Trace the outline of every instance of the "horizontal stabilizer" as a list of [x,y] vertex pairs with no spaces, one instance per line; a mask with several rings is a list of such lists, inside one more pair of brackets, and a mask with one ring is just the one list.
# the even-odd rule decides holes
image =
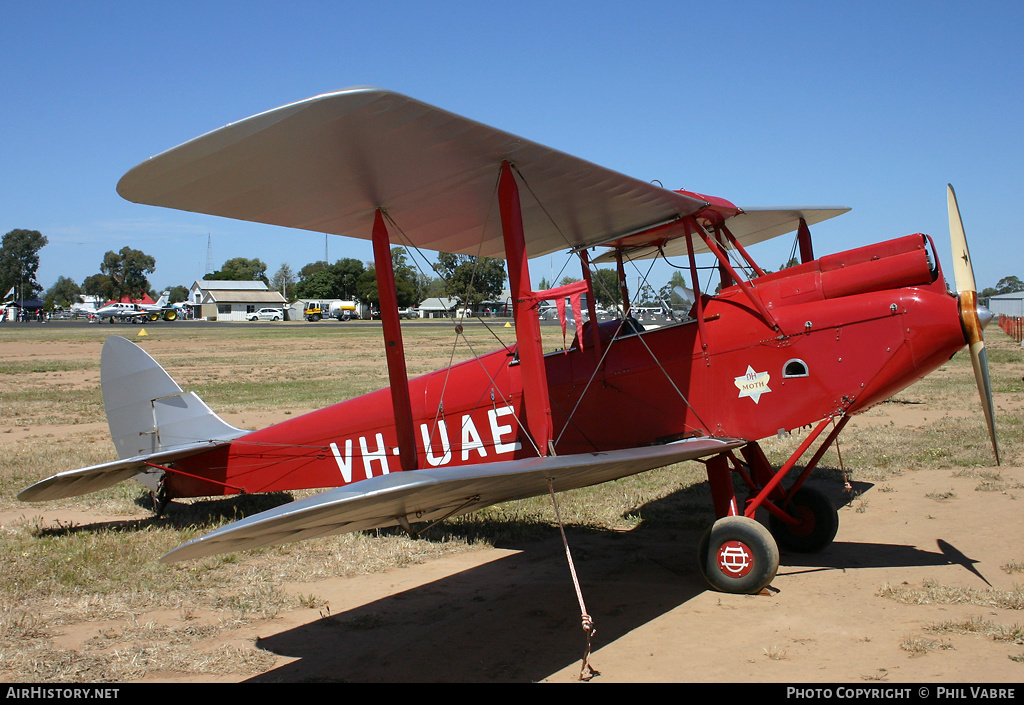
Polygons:
[[56,474],[21,491],[17,496],[20,501],[31,502],[56,500],[79,496],[101,490],[136,476],[142,473],[162,473],[148,464],[161,465],[204,452],[229,443],[228,441],[195,444],[160,453],[142,455],[64,472]]
[[557,492],[601,483],[674,463],[717,454],[744,444],[743,439],[697,438],[664,445],[561,456],[540,457],[491,463],[400,472],[374,477],[254,515],[186,543],[165,555],[161,561],[171,562],[309,539],[329,535],[396,525],[406,521],[428,521],[467,513],[496,503],[545,494],[550,484]]

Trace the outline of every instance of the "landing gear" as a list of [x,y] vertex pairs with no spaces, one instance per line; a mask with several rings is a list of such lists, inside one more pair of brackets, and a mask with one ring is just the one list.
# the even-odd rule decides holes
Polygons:
[[[838,513],[825,494],[804,484],[828,447],[832,444],[850,417],[842,416],[786,491],[781,482],[833,419],[827,418],[819,423],[778,471],[774,468],[755,441],[740,449],[742,460],[730,451],[710,458],[706,462],[708,479],[717,520],[700,541],[698,559],[702,572],[711,585],[720,591],[736,593],[757,593],[769,584],[779,570],[779,548],[799,552],[812,552],[822,550],[833,541],[838,529]],[[738,475],[750,492],[748,499],[741,503],[737,499],[732,480],[733,473]],[[768,529],[754,519],[759,510],[769,512]]]
[[[805,485],[795,492],[788,505],[783,508],[787,514],[787,520],[773,514],[769,518],[769,529],[779,546],[783,549],[803,553],[820,551],[831,543],[836,535],[839,523],[838,513],[827,496],[815,488]],[[796,523],[790,523],[789,519],[796,520]]]
[[740,594],[756,594],[769,585],[776,575],[780,562],[779,551],[775,541],[767,529],[753,519],[741,516],[727,516],[716,521],[705,533],[701,540],[698,552],[699,565],[704,576],[715,589],[725,592]]
[[167,491],[165,480],[161,478],[156,490],[150,492],[151,508],[156,517],[161,517],[166,507],[171,500]]

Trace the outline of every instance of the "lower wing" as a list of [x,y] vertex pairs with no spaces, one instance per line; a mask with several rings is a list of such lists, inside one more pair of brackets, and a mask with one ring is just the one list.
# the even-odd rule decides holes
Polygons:
[[415,470],[374,477],[251,516],[181,545],[161,558],[162,562],[172,562],[320,537],[335,534],[403,524],[408,521],[429,521],[467,513],[496,503],[540,495],[550,490],[561,491],[597,484],[679,462],[714,455],[746,444],[743,439],[695,438],[664,445],[562,456],[551,456],[456,467]]

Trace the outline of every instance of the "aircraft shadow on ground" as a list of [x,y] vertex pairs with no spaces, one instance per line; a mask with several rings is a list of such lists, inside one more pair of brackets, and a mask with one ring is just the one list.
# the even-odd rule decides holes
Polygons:
[[[519,551],[469,570],[335,614],[326,613],[310,623],[258,640],[258,647],[297,660],[252,678],[254,682],[295,681],[369,682],[536,681],[581,662],[587,638],[580,624],[580,608],[557,529],[541,521],[534,525],[506,527],[516,539],[497,541],[498,546]],[[588,612],[596,622],[595,650],[662,616],[709,589],[698,568],[695,555],[703,527],[712,520],[706,482],[629,511],[642,520],[629,532],[573,526],[566,529]],[[840,540],[814,555],[783,552],[779,577],[808,571],[959,564],[979,576],[973,561],[940,539],[934,552],[908,545],[851,543]],[[154,525],[199,526],[235,519],[290,501],[287,494],[198,501],[191,504],[173,504],[162,517],[45,529],[51,534],[91,531],[137,531]],[[832,482],[823,486],[838,507],[870,489],[870,485],[855,485],[853,495]],[[448,538],[460,533],[455,524],[445,529]]]
[[[298,660],[252,678],[253,682],[299,681],[370,682],[535,682],[574,664],[581,665],[587,638],[581,624],[581,611],[557,528],[549,540],[529,542],[518,552],[444,578],[331,615],[322,612],[319,620],[258,640],[257,647]],[[647,537],[641,528],[626,534],[569,527],[567,533],[588,613],[596,620],[595,650],[673,609],[707,589],[693,559],[698,533],[677,542],[663,535]]]
[[[347,682],[537,681],[581,662],[586,641],[580,622],[580,608],[557,529],[549,527],[552,538],[521,542],[518,552],[445,578],[333,614],[322,611],[319,620],[258,640],[259,648],[296,660],[250,679],[254,682],[334,681]],[[695,553],[703,529],[653,519],[625,532],[574,526],[566,529],[587,610],[596,624],[595,650],[662,616],[709,589],[698,568]],[[810,570],[834,570],[879,567],[967,564],[951,546],[940,541],[938,551],[926,551],[910,545],[850,543],[839,541],[818,554],[783,554],[780,577]],[[642,514],[655,516],[671,507],[690,506],[702,490],[690,488],[638,509]]]
[[[291,495],[287,493],[268,493],[199,500],[190,503],[170,502],[160,515],[153,514],[144,518],[106,521],[80,524],[58,522],[55,526],[38,529],[38,536],[56,536],[86,533],[143,531],[153,527],[160,527],[178,529],[195,528],[212,530],[227,521],[235,521],[292,501]],[[147,493],[139,497],[134,504],[152,510],[152,503]]]

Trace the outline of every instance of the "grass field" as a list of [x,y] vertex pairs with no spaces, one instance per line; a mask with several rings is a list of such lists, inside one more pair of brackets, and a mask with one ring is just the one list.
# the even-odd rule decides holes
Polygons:
[[[475,547],[551,537],[554,519],[549,497],[500,505],[444,524],[417,541],[393,531],[352,534],[184,564],[162,565],[157,558],[185,541],[239,517],[290,500],[282,495],[176,502],[160,519],[150,515],[140,486],[128,482],[87,497],[35,506],[17,502],[16,492],[51,473],[115,459],[107,433],[99,382],[99,349],[111,332],[134,337],[135,328],[52,325],[0,328],[0,512],[7,517],[0,530],[0,679],[18,681],[127,681],[168,667],[186,673],[257,672],[267,665],[257,649],[231,649],[196,660],[188,646],[210,629],[227,629],[293,607],[298,600],[315,606],[316,594],[294,597],[277,588],[284,581],[311,583],[322,577],[382,571]],[[281,419],[388,385],[378,328],[327,323],[248,327],[242,324],[205,329],[156,323],[138,341],[187,389],[195,390],[212,408],[240,425],[268,418]],[[843,467],[850,477],[875,480],[924,468],[951,468],[977,479],[979,491],[1019,491],[990,466],[990,451],[968,357],[962,352],[937,372],[864,416],[867,423],[852,424],[843,437],[839,455],[830,450],[818,471],[821,478],[841,483]],[[558,504],[567,525],[625,531],[641,523],[703,527],[712,517],[703,465],[690,463],[563,495]],[[989,354],[1004,464],[1020,464],[1024,442],[1018,399],[1023,391],[1024,357],[1020,347],[993,326],[989,331]],[[411,324],[404,327],[411,375],[421,374],[513,340],[510,329],[469,326],[458,342],[450,329]],[[84,651],[62,647],[59,634],[85,621],[118,624],[92,639]],[[157,609],[177,613],[177,627],[137,622],[136,614]],[[794,436],[762,443],[774,462],[785,458],[800,440]],[[922,412],[911,428],[889,418],[892,411],[907,408]],[[562,346],[560,328],[545,328],[547,348]],[[56,522],[42,516],[62,513],[71,518]],[[159,660],[152,648],[161,643]]]

